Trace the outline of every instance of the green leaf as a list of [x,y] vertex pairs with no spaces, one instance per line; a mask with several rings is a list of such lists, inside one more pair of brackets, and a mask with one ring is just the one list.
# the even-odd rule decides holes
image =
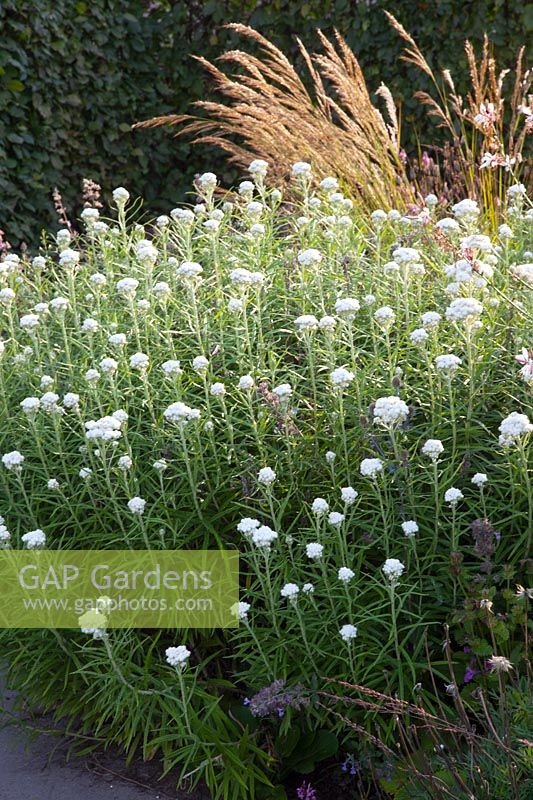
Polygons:
[[16,79],[12,79],[6,82],[6,86],[9,91],[16,92],[22,92],[25,87],[21,80]]

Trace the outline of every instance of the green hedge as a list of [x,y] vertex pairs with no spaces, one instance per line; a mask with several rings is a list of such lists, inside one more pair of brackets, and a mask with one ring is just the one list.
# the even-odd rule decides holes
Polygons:
[[[404,120],[423,115],[410,98],[417,75],[397,58],[402,45],[380,10],[387,7],[414,34],[430,62],[457,70],[464,62],[462,48],[466,35],[479,44],[485,29],[491,36],[502,64],[511,66],[517,49],[533,32],[533,6],[505,0],[395,0],[366,0],[274,0],[265,3],[246,0],[182,0],[148,4],[133,0],[4,0],[0,5],[0,226],[15,246],[23,240],[34,242],[42,227],[56,224],[50,193],[55,185],[61,190],[71,213],[76,213],[82,176],[92,178],[108,189],[120,184],[145,197],[149,212],[167,210],[181,198],[197,166],[224,172],[219,153],[198,152],[192,158],[190,145],[164,130],[129,131],[131,122],[171,110],[184,111],[192,101],[205,95],[202,70],[189,56],[190,52],[212,58],[235,39],[220,27],[229,20],[249,23],[293,54],[295,32],[310,46],[316,44],[314,29],[338,27],[358,54],[372,89],[383,79],[398,96],[405,99]],[[422,142],[431,135],[422,126]]]

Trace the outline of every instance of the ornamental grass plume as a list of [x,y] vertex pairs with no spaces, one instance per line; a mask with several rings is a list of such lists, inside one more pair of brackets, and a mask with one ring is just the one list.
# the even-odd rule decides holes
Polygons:
[[177,135],[193,135],[193,142],[215,145],[228,154],[230,162],[246,168],[249,163],[269,164],[269,180],[279,184],[291,173],[295,185],[310,184],[315,179],[337,180],[345,191],[368,207],[390,207],[412,204],[415,198],[424,198],[429,208],[444,196],[449,200],[462,199],[466,194],[483,201],[496,230],[500,207],[505,201],[506,188],[519,177],[530,191],[533,185],[530,136],[533,131],[533,107],[530,94],[533,72],[524,62],[525,46],[517,54],[512,88],[506,93],[506,79],[510,70],[499,71],[486,33],[479,59],[470,41],[464,41],[471,89],[464,98],[459,95],[449,69],[443,69],[440,76],[433,71],[412,36],[390,12],[384,11],[390,24],[407,44],[402,58],[429,78],[434,92],[418,91],[414,94],[447,136],[447,141],[430,156],[426,151],[417,159],[409,159],[400,148],[397,112],[390,90],[382,83],[376,93],[383,101],[388,119],[372,104],[359,63],[341,35],[336,30],[333,42],[317,31],[324,52],[310,54],[300,40],[296,40],[312,86],[311,92],[284,54],[253,28],[235,23],[226,26],[259,46],[258,57],[236,49],[226,52],[217,60],[238,68],[241,73],[230,78],[207,59],[193,56],[206,70],[222,102],[198,101],[193,105],[203,114],[170,114],[139,122],[133,128],[180,125]]
[[[179,125],[177,136],[194,135],[193,142],[217,146],[227,153],[231,163],[247,169],[251,159],[268,161],[270,180],[277,186],[285,181],[295,162],[305,164],[303,157],[312,162],[316,180],[335,176],[349,193],[367,206],[390,208],[411,201],[413,197],[399,154],[399,129],[394,102],[390,91],[382,83],[377,93],[385,102],[387,121],[372,103],[359,63],[341,35],[336,30],[333,43],[317,31],[324,52],[310,54],[298,38],[298,48],[311,80],[311,93],[294,67],[283,53],[253,28],[235,23],[225,26],[259,46],[259,56],[254,56],[239,50],[230,50],[218,58],[220,62],[239,69],[240,74],[230,78],[205,58],[194,56],[207,72],[223,102],[197,101],[194,105],[205,117],[188,114],[170,114],[137,123],[136,128]],[[303,178],[298,172],[297,182]]]
[[483,202],[495,226],[498,208],[505,199],[506,187],[521,177],[531,190],[533,183],[533,171],[530,164],[531,145],[527,139],[533,131],[533,108],[529,92],[533,79],[533,71],[524,64],[526,48],[522,46],[517,54],[514,70],[514,84],[506,97],[504,83],[511,70],[498,70],[489,39],[485,33],[481,55],[478,59],[472,44],[467,39],[464,46],[468,67],[470,86],[465,99],[459,95],[450,71],[444,68],[439,76],[433,71],[414,39],[391,13],[385,10],[385,14],[391,25],[407,44],[401,58],[427,76],[435,92],[417,91],[414,96],[447,134],[449,140],[442,149],[442,167],[426,154],[410,171],[417,184],[425,191],[432,191],[451,200],[463,198],[465,194]]

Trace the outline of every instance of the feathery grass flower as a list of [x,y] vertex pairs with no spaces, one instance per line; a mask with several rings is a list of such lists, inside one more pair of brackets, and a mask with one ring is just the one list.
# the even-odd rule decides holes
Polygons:
[[488,659],[487,663],[490,670],[499,674],[503,674],[509,672],[514,668],[510,660],[503,656],[492,655],[490,659]]

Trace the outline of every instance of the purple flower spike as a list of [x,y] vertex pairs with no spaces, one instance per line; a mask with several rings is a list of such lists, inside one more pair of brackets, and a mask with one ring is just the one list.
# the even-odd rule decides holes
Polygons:
[[301,786],[297,790],[297,796],[298,800],[317,800],[317,796],[316,792],[310,783],[304,781]]

